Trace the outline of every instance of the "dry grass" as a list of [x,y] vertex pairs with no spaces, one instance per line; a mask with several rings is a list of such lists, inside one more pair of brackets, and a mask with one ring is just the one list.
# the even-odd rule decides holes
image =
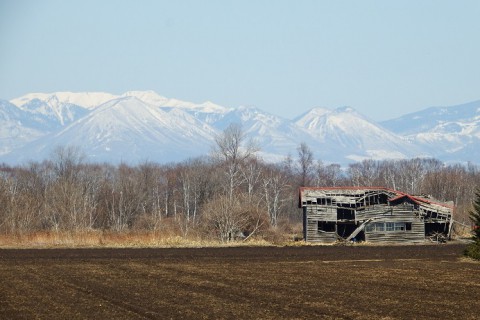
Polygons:
[[0,248],[107,248],[157,247],[159,248],[176,247],[217,247],[240,246],[270,246],[274,245],[273,243],[262,239],[250,239],[247,241],[234,241],[225,243],[215,240],[206,240],[199,237],[183,237],[176,235],[167,235],[156,232],[118,232],[96,231],[84,231],[80,232],[39,232],[10,235],[0,235]]
[[[352,243],[329,243],[305,242],[302,240],[295,240],[295,234],[281,234],[280,229],[273,232],[267,232],[258,237],[254,237],[250,238],[246,241],[240,240],[228,242],[222,242],[218,240],[206,238],[194,233],[186,238],[172,232],[156,231],[142,231],[115,232],[109,231],[96,231],[95,230],[74,232],[62,231],[57,232],[49,231],[5,235],[0,233],[0,249],[15,248],[23,249],[32,248],[191,248],[214,247],[231,247],[248,246],[263,247],[267,246],[288,247],[344,246],[385,246],[385,243],[370,243],[366,242]],[[422,245],[436,245],[431,243],[425,243]],[[395,243],[388,243],[389,246],[395,246]],[[399,246],[405,246],[405,244],[396,244]]]

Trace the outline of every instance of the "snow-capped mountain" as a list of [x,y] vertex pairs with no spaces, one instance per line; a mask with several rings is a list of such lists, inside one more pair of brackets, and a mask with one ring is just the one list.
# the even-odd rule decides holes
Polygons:
[[445,161],[478,162],[480,145],[480,100],[456,106],[444,107],[431,107],[421,111],[405,115],[399,118],[383,122],[382,125],[414,142],[428,152],[433,156]]
[[[410,135],[425,132],[432,130],[439,125],[458,122],[470,121],[480,117],[480,100],[455,106],[430,107],[420,111],[404,115],[398,118],[381,122],[381,125],[395,133],[403,135]],[[458,128],[452,127],[453,131],[457,131]]]
[[454,107],[432,108],[396,119],[377,124],[349,107],[335,109],[315,108],[293,120],[288,120],[252,107],[230,108],[207,102],[198,104],[164,97],[152,91],[130,91],[123,94],[58,92],[49,94],[39,93],[29,94],[10,101],[0,100],[0,161],[15,164],[31,160],[39,161],[49,157],[53,149],[59,146],[78,146],[87,156],[90,161],[117,163],[125,162],[134,164],[146,160],[164,163],[208,154],[214,143],[214,138],[231,123],[240,123],[247,137],[254,140],[261,150],[261,156],[270,161],[279,161],[289,155],[295,155],[297,146],[302,142],[308,143],[317,158],[325,162],[335,162],[343,165],[364,159],[406,158],[428,156],[451,161],[476,161],[472,157],[480,147],[480,101]]
[[56,100],[59,102],[67,104],[73,104],[88,109],[92,109],[103,103],[113,99],[118,98],[118,96],[109,93],[99,92],[83,92],[79,93],[69,92],[57,92],[49,94],[43,93],[33,93],[27,94],[21,97],[11,100],[11,103],[19,107],[24,105],[31,101],[36,99],[47,102],[48,101]]
[[0,100],[0,159],[1,156],[10,152],[16,147],[23,145],[44,135],[44,131],[35,128],[35,121],[30,113],[22,110],[9,102],[4,100]]
[[282,160],[289,154],[295,153],[295,151],[300,142],[305,142],[311,144],[315,143],[312,137],[293,122],[265,112],[257,108],[243,106],[218,116],[216,120],[209,123],[219,132],[225,129],[231,123],[240,123],[248,139],[253,140],[260,150],[260,154],[266,159],[272,161],[278,161]]
[[100,162],[117,162],[136,163],[146,160],[164,162],[168,162],[195,156],[208,152],[208,147],[212,142],[214,131],[180,109],[168,112],[144,102],[134,97],[125,96],[107,102],[97,107],[84,117],[67,126],[59,132],[47,135],[24,146],[5,158],[9,162],[14,158],[22,161],[39,158],[47,158],[55,147],[69,145],[78,146],[85,152],[89,159]]
[[328,158],[338,156],[356,161],[360,161],[364,159],[407,158],[421,156],[423,155],[421,150],[405,139],[381,127],[368,119],[350,107],[343,107],[332,110],[321,108],[315,108],[295,119],[295,123],[313,136],[320,151],[320,156],[325,154]]
[[69,103],[61,102],[54,96],[46,100],[32,99],[20,107],[20,109],[30,114],[31,118],[31,125],[39,127],[41,129],[46,129],[53,131],[69,124],[83,117],[88,113],[88,109]]
[[144,102],[151,105],[164,108],[177,108],[182,109],[186,111],[198,113],[224,113],[232,109],[231,108],[227,108],[213,103],[209,101],[199,104],[184,101],[165,97],[159,95],[155,92],[150,90],[151,91],[129,91],[123,94],[122,93],[122,97],[135,97]]

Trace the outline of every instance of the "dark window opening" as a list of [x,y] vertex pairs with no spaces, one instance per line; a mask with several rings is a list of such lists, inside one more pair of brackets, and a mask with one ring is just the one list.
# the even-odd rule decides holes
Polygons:
[[337,208],[337,220],[354,220],[355,218],[355,211],[350,209]]
[[[337,234],[341,237],[345,239],[349,236],[356,230],[358,226],[356,224],[352,223],[339,223],[337,227]],[[364,240],[364,235],[362,235],[363,239],[357,235],[356,240]]]
[[317,227],[318,231],[331,232],[335,232],[336,230],[336,225],[334,222],[318,221]]
[[317,204],[320,205],[331,205],[332,203],[331,198],[317,198]]
[[425,223],[425,235],[427,236],[435,234],[442,233],[446,235],[448,232],[449,224],[447,223]]
[[412,224],[411,222],[407,222],[406,224],[405,222],[405,230],[407,231],[411,231],[412,229]]
[[387,204],[388,202],[388,196],[385,194],[380,194],[378,197],[378,204]]

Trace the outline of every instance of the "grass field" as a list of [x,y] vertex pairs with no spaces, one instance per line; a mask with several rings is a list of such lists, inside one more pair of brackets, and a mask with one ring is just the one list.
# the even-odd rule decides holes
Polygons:
[[480,291],[480,264],[460,257],[464,246],[449,244],[417,246],[350,246],[346,247],[328,246],[153,249],[12,249],[0,250],[0,319],[252,319],[478,319]]

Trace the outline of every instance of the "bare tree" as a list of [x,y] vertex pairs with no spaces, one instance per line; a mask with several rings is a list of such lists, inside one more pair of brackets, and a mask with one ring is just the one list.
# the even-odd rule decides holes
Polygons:
[[377,161],[368,159],[361,162],[350,164],[348,170],[349,175],[354,186],[372,186],[378,184],[379,180],[379,167]]
[[242,181],[240,171],[240,165],[247,159],[254,155],[258,150],[258,149],[252,140],[245,143],[246,136],[240,124],[232,123],[221,133],[215,137],[215,145],[213,149],[215,158],[219,159],[224,168],[226,177],[226,191],[230,199],[232,199],[234,190],[240,185]]
[[281,211],[286,202],[290,198],[285,193],[289,190],[288,179],[284,172],[274,167],[270,167],[264,174],[262,181],[263,190],[264,194],[264,199],[266,206],[270,219],[270,224],[275,228],[278,224],[279,217],[282,211]]
[[313,180],[315,186],[332,186],[334,187],[341,183],[343,177],[341,167],[339,164],[335,164],[323,165],[322,161],[318,161],[315,167],[315,176]]
[[324,167],[324,173],[327,187],[328,186],[332,186],[334,187],[338,185],[342,182],[343,178],[343,173],[340,165],[338,164],[330,164]]
[[183,235],[187,236],[189,229],[195,227],[198,221],[199,212],[208,191],[208,175],[210,168],[199,159],[195,159],[178,166],[178,191],[181,200],[179,205],[180,213],[177,217]]
[[203,225],[206,232],[213,235],[223,242],[231,241],[240,238],[247,239],[253,235],[264,226],[268,223],[268,216],[262,209],[255,204],[248,204],[244,194],[231,199],[224,195],[218,195],[204,206]]
[[254,195],[255,188],[259,182],[262,171],[262,165],[259,159],[253,157],[246,160],[241,167],[241,174],[246,185],[249,202],[251,202],[252,198]]
[[50,221],[54,230],[64,229],[73,230],[80,230],[83,226],[84,220],[82,214],[85,207],[82,203],[84,196],[81,184],[81,174],[84,156],[79,148],[70,146],[65,147],[61,146],[54,149],[51,158],[51,171],[53,174],[53,178],[48,185],[47,191],[48,193],[48,200],[50,215]]
[[79,147],[73,146],[57,146],[52,153],[52,161],[54,168],[55,174],[59,177],[67,179],[71,179],[76,173],[77,169],[80,165],[84,163],[85,155]]
[[225,196],[219,195],[209,202],[204,209],[204,224],[208,233],[212,232],[223,242],[230,241],[234,239],[238,233],[240,233],[247,224],[248,218],[242,208],[241,204],[236,199],[232,200]]
[[300,186],[308,186],[311,182],[311,178],[314,167],[313,163],[314,159],[313,153],[306,143],[302,142],[297,148],[298,156],[298,166],[299,178],[300,176],[299,182]]

